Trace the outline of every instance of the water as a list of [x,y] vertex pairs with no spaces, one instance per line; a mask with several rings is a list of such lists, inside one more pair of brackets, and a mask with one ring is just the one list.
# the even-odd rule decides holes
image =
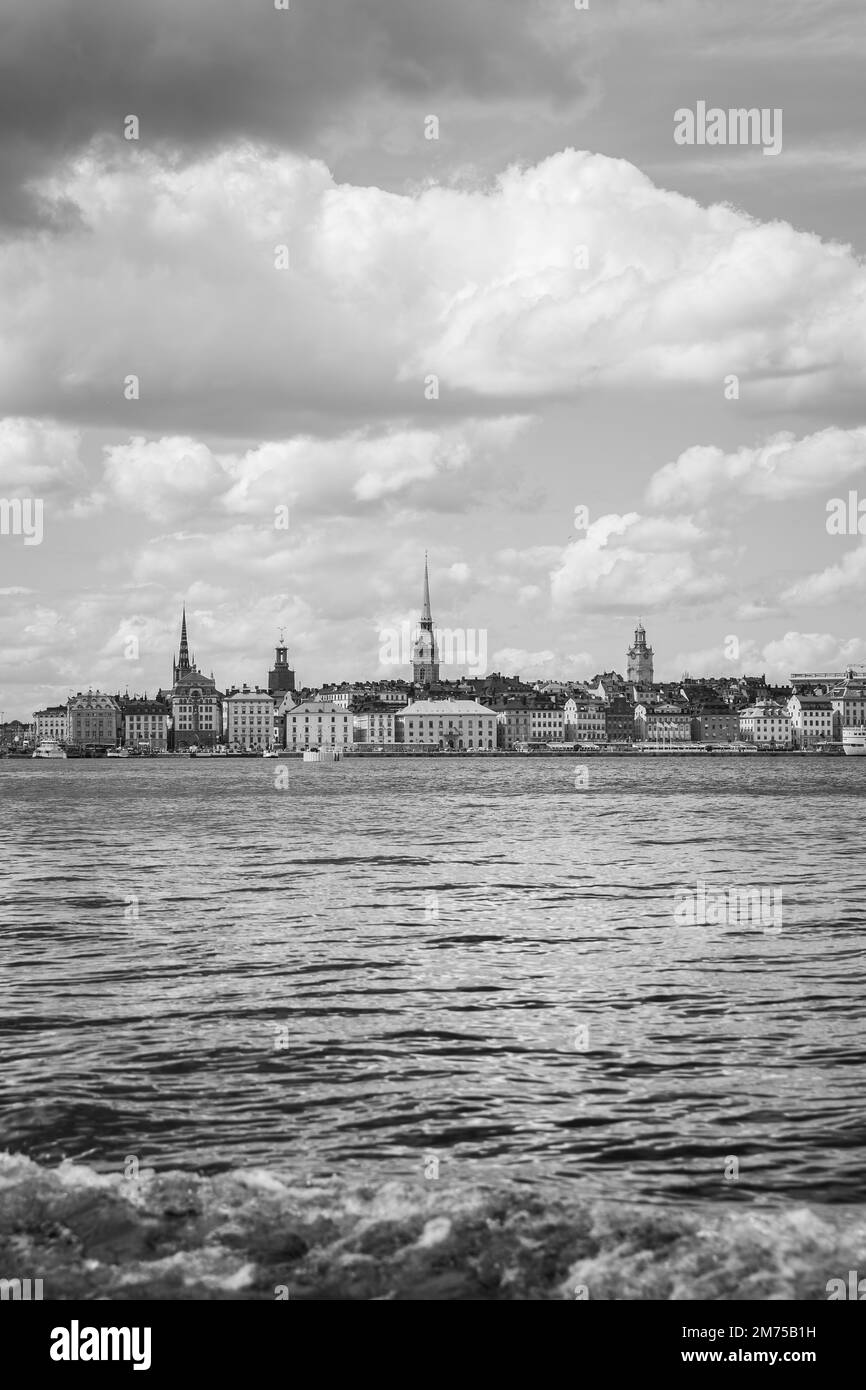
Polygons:
[[[866,760],[757,758],[704,763],[665,759],[587,760],[588,787],[575,789],[573,763],[561,759],[345,761],[335,767],[255,761],[0,762],[2,1146],[51,1170],[70,1157],[98,1174],[119,1174],[130,1155],[154,1172],[265,1170],[302,1182],[417,1183],[435,1158],[452,1195],[479,1183],[672,1211],[705,1202],[767,1207],[864,1201],[864,871],[860,840]],[[753,925],[676,925],[673,893],[700,880],[716,887],[756,885],[782,890],[782,933]]]

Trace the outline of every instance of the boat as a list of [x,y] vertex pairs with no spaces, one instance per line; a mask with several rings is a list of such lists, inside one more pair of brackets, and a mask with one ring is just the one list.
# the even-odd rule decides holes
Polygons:
[[39,743],[32,755],[32,758],[49,759],[66,759],[67,755],[60,743],[54,739],[46,738]]
[[280,750],[276,748],[266,748],[262,754],[262,758],[278,758],[280,755]]
[[190,746],[188,749],[188,756],[191,758],[198,756],[198,750],[197,746]]
[[127,758],[131,757],[131,750],[127,748],[124,747],[120,748],[110,748],[105,755],[109,758]]
[[846,726],[842,728],[842,747],[844,755],[859,756],[866,756],[866,725]]

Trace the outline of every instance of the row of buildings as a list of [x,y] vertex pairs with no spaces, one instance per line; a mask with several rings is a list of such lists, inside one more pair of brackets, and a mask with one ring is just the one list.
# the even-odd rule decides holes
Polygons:
[[507,749],[536,744],[666,743],[747,743],[776,748],[801,748],[839,741],[844,725],[866,723],[866,674],[796,673],[788,686],[769,685],[763,676],[690,678],[668,683],[654,681],[653,652],[640,621],[626,659],[626,675],[603,671],[587,682],[521,681],[518,676],[489,675],[442,681],[425,558],[421,619],[412,652],[412,680],[365,681],[298,689],[282,635],[266,685],[218,690],[213,674],[203,674],[189,648],[185,608],[171,684],[151,697],[80,691],[65,704],[35,711],[33,725],[15,730],[15,741],[55,739],[70,749],[96,750],[121,744],[141,753],[223,746],[236,751],[360,744],[384,747],[395,744],[446,749]]

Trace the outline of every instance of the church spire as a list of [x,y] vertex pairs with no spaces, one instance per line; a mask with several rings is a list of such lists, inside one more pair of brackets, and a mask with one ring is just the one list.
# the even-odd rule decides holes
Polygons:
[[431,610],[429,586],[428,563],[427,552],[425,551],[424,587],[423,593],[421,623],[422,627],[428,628],[432,627],[432,617]]
[[179,653],[178,667],[180,671],[184,671],[189,670],[190,666],[186,622],[185,603],[183,609],[182,626]]

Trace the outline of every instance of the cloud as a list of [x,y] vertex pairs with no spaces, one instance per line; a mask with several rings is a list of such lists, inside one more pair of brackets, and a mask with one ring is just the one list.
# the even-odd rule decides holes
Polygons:
[[692,446],[654,474],[647,489],[648,500],[653,506],[702,507],[715,498],[725,498],[735,502],[743,498],[782,500],[818,493],[831,485],[866,469],[866,426],[848,430],[831,427],[800,439],[790,432],[778,432],[758,446],[744,446],[731,454],[712,446]]
[[579,680],[594,672],[595,660],[591,653],[582,651],[574,654],[561,654],[549,649],[534,651],[507,646],[494,652],[488,664],[488,670],[508,674],[518,674],[525,680]]
[[[167,436],[153,441],[137,435],[123,445],[106,445],[103,495],[122,506],[141,511],[156,520],[247,518],[274,526],[276,509],[284,507],[290,528],[316,517],[379,512],[392,501],[432,511],[458,512],[466,508],[496,484],[496,475],[501,469],[501,455],[525,426],[523,418],[472,421],[438,431],[394,428],[384,433],[356,431],[328,441],[307,436],[267,442],[242,454],[216,451],[190,436]],[[195,537],[181,532],[171,538],[185,541]]]
[[793,605],[809,605],[822,606],[846,597],[860,597],[866,577],[866,546],[859,545],[855,548],[848,550],[839,563],[797,581],[785,589],[781,596],[782,602]]
[[[706,207],[659,188],[627,162],[568,150],[527,169],[509,168],[492,184],[472,189],[428,187],[404,195],[336,182],[322,162],[243,145],[205,157],[193,165],[160,164],[152,152],[95,147],[42,184],[43,193],[77,206],[82,226],[68,230],[52,256],[37,241],[11,241],[0,250],[0,290],[9,308],[0,329],[0,407],[137,429],[275,438],[300,432],[331,433],[387,416],[443,423],[458,416],[525,413],[540,403],[606,387],[721,384],[726,373],[739,372],[755,400],[780,404],[853,400],[866,379],[866,273],[848,251],[778,222],[763,226],[728,207]],[[123,382],[132,373],[140,379],[139,400],[126,400]],[[588,268],[575,263],[578,244],[588,247]],[[288,269],[276,268],[280,246],[288,247]],[[430,376],[438,377],[438,398],[427,395]],[[81,323],[99,325],[82,340]]]
[[707,566],[706,535],[689,517],[666,518],[642,517],[634,512],[623,515],[609,514],[595,520],[582,538],[567,546],[550,577],[551,596],[558,609],[581,608],[587,611],[622,609],[647,612],[664,604],[682,606],[704,601],[727,591],[727,579]]

